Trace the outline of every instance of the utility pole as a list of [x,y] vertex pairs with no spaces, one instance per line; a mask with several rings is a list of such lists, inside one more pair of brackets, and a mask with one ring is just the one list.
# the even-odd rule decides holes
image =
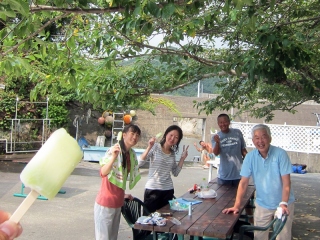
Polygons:
[[[233,107],[231,107],[231,119],[233,117],[233,113],[234,111]],[[230,84],[229,78],[227,78],[228,84]]]

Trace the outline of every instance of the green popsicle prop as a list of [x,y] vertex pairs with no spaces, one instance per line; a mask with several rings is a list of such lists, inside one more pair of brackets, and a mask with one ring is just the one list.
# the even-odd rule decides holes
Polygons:
[[157,139],[161,137],[162,136],[162,132],[158,132],[160,133],[156,134],[155,138]]
[[30,187],[31,191],[25,199],[20,205],[11,217],[10,220],[18,223],[22,217],[27,211],[40,194],[50,200],[57,194],[68,177],[83,157],[83,153],[76,140],[67,133],[65,129],[61,128],[54,132],[36,154],[30,161],[23,170],[20,175],[20,178],[26,187]]
[[117,138],[118,144],[119,142],[122,138],[122,131],[119,131],[117,137]]
[[[120,131],[121,132],[118,132],[117,138],[118,144],[122,138],[122,131]],[[122,155],[122,152],[120,144],[119,143],[120,153],[118,154]]]
[[[121,148],[119,143],[122,138],[122,131],[119,131],[117,135],[117,144],[118,142],[120,149],[120,153],[118,154],[122,154],[121,152]],[[104,157],[99,160],[99,164],[102,166],[104,165],[109,161],[108,158]],[[111,154],[109,150],[108,150],[107,154],[111,155],[109,154]]]

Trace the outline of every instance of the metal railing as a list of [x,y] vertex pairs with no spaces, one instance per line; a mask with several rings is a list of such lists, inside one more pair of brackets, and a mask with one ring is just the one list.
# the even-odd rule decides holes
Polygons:
[[[48,114],[49,98],[46,99],[46,102],[35,102],[20,101],[18,97],[16,99],[15,115],[14,119],[10,119],[11,121],[11,132],[9,138],[5,142],[5,147],[6,153],[20,153],[37,152],[45,142],[49,136],[50,132],[50,123],[51,119],[48,118]],[[40,104],[46,106],[46,114],[45,118],[40,119],[36,119],[32,118],[28,119],[18,118],[18,112],[19,110],[18,105],[20,102],[24,103],[35,104]]]

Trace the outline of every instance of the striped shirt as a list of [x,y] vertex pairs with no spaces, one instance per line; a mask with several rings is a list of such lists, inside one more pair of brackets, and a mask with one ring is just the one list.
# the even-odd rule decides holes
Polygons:
[[150,163],[147,184],[146,182],[145,189],[162,190],[169,190],[174,189],[173,184],[173,180],[172,182],[170,171],[174,177],[178,176],[181,170],[181,168],[177,165],[176,160],[176,155],[173,151],[169,154],[163,153],[160,143],[155,143],[147,155],[146,160],[139,160],[139,166],[141,166],[149,160]]

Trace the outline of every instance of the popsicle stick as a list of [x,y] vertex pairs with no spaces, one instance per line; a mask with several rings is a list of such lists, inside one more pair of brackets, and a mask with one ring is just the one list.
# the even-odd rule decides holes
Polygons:
[[28,210],[33,203],[37,198],[39,194],[39,193],[34,190],[32,190],[20,205],[9,219],[17,223],[20,221],[23,216]]

